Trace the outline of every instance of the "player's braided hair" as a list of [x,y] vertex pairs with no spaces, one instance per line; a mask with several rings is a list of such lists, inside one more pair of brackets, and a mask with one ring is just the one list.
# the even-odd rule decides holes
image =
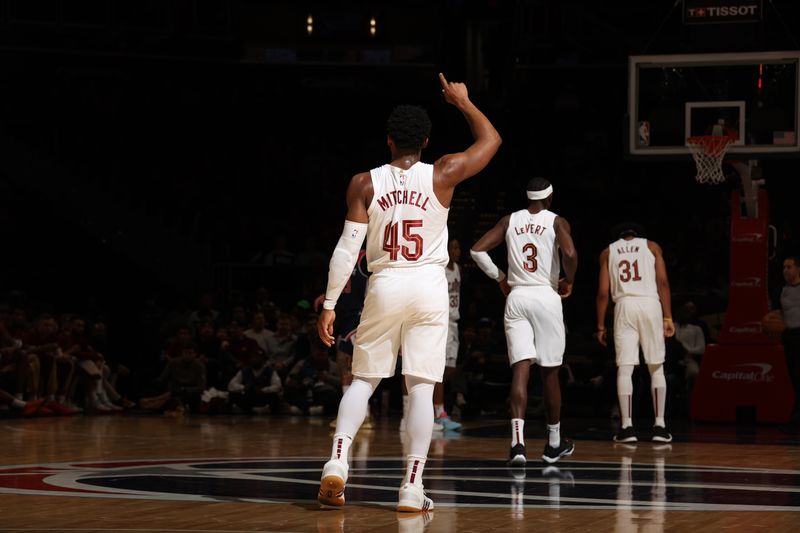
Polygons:
[[423,144],[430,134],[432,124],[426,111],[422,107],[409,105],[402,105],[395,108],[388,118],[386,128],[388,136],[392,138],[397,148],[403,150],[421,150]]

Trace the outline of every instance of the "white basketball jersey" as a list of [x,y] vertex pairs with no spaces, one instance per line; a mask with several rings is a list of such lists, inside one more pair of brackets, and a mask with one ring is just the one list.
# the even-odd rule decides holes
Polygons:
[[448,209],[440,204],[433,191],[433,165],[417,162],[406,170],[386,164],[370,171],[374,192],[373,200],[368,208],[367,257],[369,271],[376,272],[387,267],[411,267],[432,264],[446,266],[449,259],[447,249],[448,236],[447,225]]
[[510,214],[509,226],[506,232],[506,242],[508,250],[508,282],[510,286],[549,286],[557,290],[560,269],[560,259],[555,237],[554,221],[558,215],[548,210],[542,210],[535,214],[530,213],[527,208]]
[[457,263],[453,263],[453,269],[445,268],[445,272],[448,285],[449,301],[449,307],[450,311],[449,318],[451,322],[459,321],[460,315],[459,311],[460,301],[460,297],[461,277],[460,268]]
[[620,239],[609,245],[609,251],[608,266],[612,299],[615,303],[621,298],[628,296],[647,297],[659,299],[655,276],[655,257],[648,247],[648,240],[641,238],[635,238],[628,240]]

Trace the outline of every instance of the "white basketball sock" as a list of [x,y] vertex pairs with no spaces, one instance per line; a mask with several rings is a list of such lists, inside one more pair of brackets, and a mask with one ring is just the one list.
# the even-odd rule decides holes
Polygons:
[[524,419],[518,418],[511,418],[511,432],[512,436],[511,445],[512,447],[518,444],[522,444],[524,447]]
[[560,422],[553,425],[547,424],[548,438],[548,442],[551,447],[557,447],[560,443]]
[[347,464],[348,462],[348,454],[352,441],[352,437],[342,433],[338,433],[334,435],[331,455],[331,459],[338,459]]
[[403,484],[410,483],[422,487],[422,474],[426,460],[426,457],[423,456],[407,455],[407,468],[403,483]]

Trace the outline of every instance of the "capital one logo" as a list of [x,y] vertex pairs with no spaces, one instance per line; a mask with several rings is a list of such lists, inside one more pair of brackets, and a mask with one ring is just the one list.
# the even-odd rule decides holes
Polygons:
[[734,365],[726,370],[715,370],[712,374],[712,379],[730,382],[740,382],[749,384],[762,383],[770,383],[774,381],[775,377],[771,372],[772,368],[772,364],[762,363],[746,363]]
[[731,239],[733,242],[750,243],[761,242],[763,239],[763,234],[759,232],[753,232],[749,233],[746,233],[736,236]]
[[736,326],[730,326],[727,331],[732,334],[757,334],[762,332],[762,327],[760,322],[755,321],[753,322],[747,322],[743,324]]
[[740,288],[756,288],[761,287],[761,277],[748,277],[740,280],[733,280],[729,283],[731,287]]

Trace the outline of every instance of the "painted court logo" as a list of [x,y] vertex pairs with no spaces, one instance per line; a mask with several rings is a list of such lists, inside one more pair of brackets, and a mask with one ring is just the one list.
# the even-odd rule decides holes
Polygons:
[[[800,511],[800,496],[795,488],[800,484],[800,471],[714,466],[665,464],[664,457],[651,463],[633,462],[631,457],[608,461],[565,461],[543,467],[529,463],[527,468],[508,469],[504,460],[430,458],[425,467],[426,492],[438,507],[486,507],[510,509],[515,516],[522,516],[525,510],[541,508],[675,510],[754,511]],[[296,503],[315,506],[320,473],[324,458],[173,459],[102,462],[74,462],[0,467],[0,493],[25,495],[199,502]],[[404,458],[354,459],[350,465],[347,498],[351,506],[367,502],[393,508],[397,501],[397,490],[405,470]],[[734,372],[770,376],[769,365],[753,364]],[[773,490],[751,490],[755,486],[770,486]]]

